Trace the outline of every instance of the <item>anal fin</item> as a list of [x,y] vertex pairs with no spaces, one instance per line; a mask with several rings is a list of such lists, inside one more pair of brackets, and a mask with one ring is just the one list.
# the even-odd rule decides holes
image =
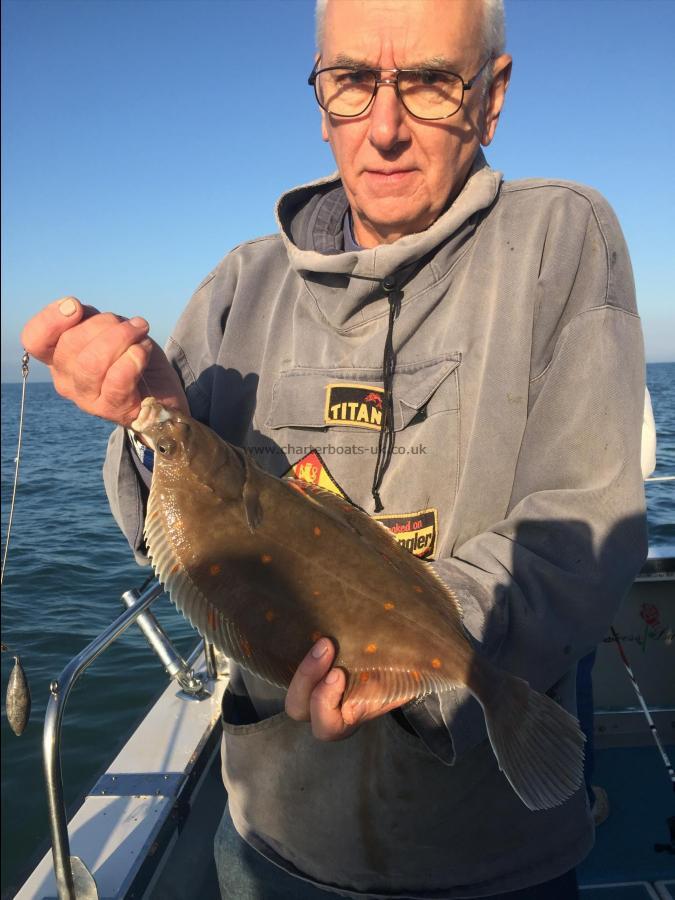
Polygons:
[[385,711],[435,691],[449,690],[453,687],[451,683],[434,675],[409,669],[388,669],[371,668],[353,671],[349,673],[342,703],[343,715],[346,721],[362,719],[364,715],[370,716],[379,711]]

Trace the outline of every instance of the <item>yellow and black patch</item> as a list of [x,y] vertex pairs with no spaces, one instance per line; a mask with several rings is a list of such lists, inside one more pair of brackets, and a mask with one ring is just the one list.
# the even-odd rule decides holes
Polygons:
[[326,396],[324,418],[325,424],[367,428],[380,431],[382,420],[382,408],[383,392],[381,388],[355,383],[334,383],[326,385]]
[[349,498],[333,477],[318,450],[311,450],[287,470],[282,477],[294,478],[321,487],[349,501]]
[[438,513],[436,508],[430,508],[412,513],[384,515],[374,515],[373,518],[387,527],[402,546],[414,555],[426,559],[432,558],[436,550]]

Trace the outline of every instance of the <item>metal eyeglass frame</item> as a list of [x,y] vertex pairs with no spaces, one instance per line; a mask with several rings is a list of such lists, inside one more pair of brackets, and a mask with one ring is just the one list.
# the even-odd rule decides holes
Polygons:
[[[333,66],[319,69],[320,58],[317,59],[308,79],[308,84],[313,87],[317,102],[322,109],[331,115],[343,118],[355,118],[365,113],[373,102],[380,86],[384,84],[394,86],[398,98],[408,113],[421,121],[438,121],[452,117],[462,108],[466,91],[471,89],[487,65],[494,58],[490,55],[471,79],[465,82],[459,74],[448,70],[429,68],[386,68],[382,69],[365,67]],[[462,95],[459,104],[455,110],[447,115],[436,117],[425,117],[417,115],[409,109],[400,91],[398,81],[400,74],[428,72],[450,75],[458,79],[462,87]],[[320,100],[317,88],[317,78],[323,72],[339,70],[347,71],[351,69],[355,71],[373,73],[376,79],[374,84],[371,98],[360,112],[349,114],[335,113],[326,108]],[[389,78],[382,79],[382,72],[392,73]]]

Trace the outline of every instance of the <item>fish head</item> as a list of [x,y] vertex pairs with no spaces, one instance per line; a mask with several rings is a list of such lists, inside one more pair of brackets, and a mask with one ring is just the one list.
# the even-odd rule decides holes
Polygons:
[[245,479],[245,468],[241,452],[223,440],[209,428],[179,410],[168,408],[155,398],[147,397],[142,401],[139,415],[131,424],[132,430],[140,434],[155,452],[154,472],[178,479],[189,469],[192,477],[207,484],[218,486],[218,494],[228,499],[235,499],[241,496]]

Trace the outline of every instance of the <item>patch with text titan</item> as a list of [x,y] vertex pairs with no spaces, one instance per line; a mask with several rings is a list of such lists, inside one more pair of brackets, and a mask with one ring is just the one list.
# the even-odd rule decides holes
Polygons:
[[421,558],[432,558],[436,549],[438,513],[436,508],[430,508],[412,513],[405,514],[373,515],[374,519],[387,527],[399,543],[412,554]]
[[380,430],[382,419],[382,404],[383,392],[382,388],[353,383],[333,383],[326,386],[326,394],[324,420],[327,425],[339,425]]

